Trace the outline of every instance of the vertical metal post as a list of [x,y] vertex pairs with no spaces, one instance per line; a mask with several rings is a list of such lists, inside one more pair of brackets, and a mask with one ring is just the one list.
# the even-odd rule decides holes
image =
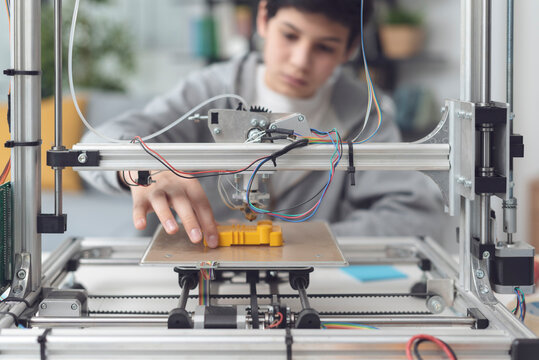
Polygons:
[[[27,253],[31,254],[30,267],[30,283],[27,290],[35,291],[39,288],[41,280],[41,237],[37,230],[37,216],[41,211],[41,154],[39,146],[16,146],[12,151],[12,162],[13,166],[12,177],[13,186],[14,248],[14,254]],[[41,69],[41,0],[28,1],[13,1],[13,27],[14,45],[13,68],[17,70],[33,71]],[[12,137],[15,142],[34,142],[41,139],[41,77],[34,75],[15,75],[13,81],[12,112],[13,116]]]
[[[514,119],[513,108],[513,86],[514,42],[514,0],[507,0],[507,45],[506,68],[506,94],[508,106],[509,118],[509,133],[513,135],[513,123]],[[507,235],[507,243],[511,244],[513,241],[512,235],[516,232],[517,228],[516,211],[517,213],[517,200],[514,196],[513,173],[513,169],[510,167],[508,178],[509,183],[507,196],[503,203],[503,228]]]
[[[55,70],[55,87],[54,91],[55,101],[55,144],[53,148],[55,150],[63,150],[64,148],[62,144],[62,0],[54,0],[54,30]],[[54,169],[55,175],[55,216],[62,216],[63,209],[62,198],[62,168],[60,167]]]
[[491,68],[490,64],[491,56],[491,0],[481,0],[481,10],[480,25],[481,29],[480,42],[480,65],[479,74],[480,78],[479,82],[480,90],[480,96],[479,100],[481,104],[488,104],[491,100]]

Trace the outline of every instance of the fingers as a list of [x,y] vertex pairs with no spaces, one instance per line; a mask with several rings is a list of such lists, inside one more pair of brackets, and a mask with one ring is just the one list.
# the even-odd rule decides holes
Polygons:
[[212,209],[207,197],[199,182],[193,183],[188,194],[193,208],[200,223],[201,224],[206,241],[209,247],[214,248],[218,246],[218,232]]
[[200,243],[205,237],[208,247],[218,247],[218,236],[217,227],[210,204],[202,187],[198,181],[193,179],[186,180],[177,178],[164,172],[155,184],[148,187],[132,187],[133,205],[133,221],[137,229],[141,230],[147,227],[146,214],[153,209],[167,233],[172,234],[178,232],[179,226],[171,210],[172,207],[180,218],[188,236],[193,243]]
[[183,193],[184,194],[176,194],[173,196],[171,198],[172,205],[181,220],[186,232],[190,239],[194,243],[199,243],[203,239],[202,231],[197,218],[190,202],[187,196]]
[[179,227],[172,212],[170,208],[169,201],[167,195],[164,191],[158,190],[152,192],[149,197],[150,204],[159,219],[165,230],[169,234],[175,234],[179,229]]

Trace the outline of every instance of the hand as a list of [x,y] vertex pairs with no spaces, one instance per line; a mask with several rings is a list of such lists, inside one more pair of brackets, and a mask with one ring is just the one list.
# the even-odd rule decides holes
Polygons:
[[218,234],[217,227],[209,201],[203,189],[198,180],[180,178],[170,172],[163,172],[155,177],[156,182],[146,187],[141,186],[131,187],[133,202],[133,219],[135,227],[139,230],[145,229],[147,224],[146,216],[148,212],[155,211],[167,234],[175,234],[180,229],[171,210],[172,207],[179,216],[190,239],[194,244],[202,241],[204,236],[209,247],[214,248],[218,246]]

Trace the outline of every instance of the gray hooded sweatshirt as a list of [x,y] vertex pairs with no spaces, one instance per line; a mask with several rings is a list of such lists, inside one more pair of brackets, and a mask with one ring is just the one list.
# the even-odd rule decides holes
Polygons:
[[[389,171],[358,171],[355,175],[356,186],[350,186],[350,175],[343,171],[337,171],[322,203],[312,220],[324,220],[329,222],[334,233],[338,236],[398,236],[419,235],[439,237],[443,227],[444,218],[441,195],[432,181],[419,172]],[[262,58],[256,52],[223,63],[212,65],[181,80],[175,88],[150,102],[142,111],[127,113],[102,125],[99,130],[110,137],[131,139],[135,136],[144,136],[159,130],[172,122],[203,101],[220,94],[240,94],[250,105],[255,98],[256,69]],[[342,126],[339,132],[346,139],[354,136],[363,125],[363,120],[367,105],[367,85],[343,69],[338,74],[331,96],[331,105]],[[303,202],[318,192],[328,180],[328,171],[307,172],[286,190],[280,189],[278,198],[272,197],[272,209],[287,209]],[[151,141],[157,142],[213,142],[205,122],[185,121]],[[380,103],[384,113],[383,122],[378,132],[371,142],[400,142],[399,132],[392,119],[392,104],[389,98],[383,96]],[[81,172],[82,177],[93,186],[105,192],[127,192],[119,183],[115,172]],[[216,219],[220,221],[242,215],[226,208],[219,198],[215,177],[201,180],[212,206]],[[211,108],[236,108],[238,101],[222,99],[199,111],[202,115]],[[92,133],[87,133],[81,141],[89,143],[105,142]],[[364,133],[369,134],[375,130],[375,121],[370,121]],[[272,175],[272,188],[279,187],[279,175]],[[291,213],[297,213],[298,209],[293,209]]]

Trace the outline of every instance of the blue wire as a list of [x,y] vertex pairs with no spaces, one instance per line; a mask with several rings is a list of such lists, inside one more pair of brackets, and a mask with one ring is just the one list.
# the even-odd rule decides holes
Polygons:
[[[365,63],[365,69],[366,75],[371,83],[372,84],[372,80],[366,59],[365,49],[364,42],[364,20],[363,22],[364,14],[364,0],[361,0],[361,17],[360,21],[361,37],[361,43],[362,55],[365,60],[364,65]],[[383,119],[383,115],[380,108],[380,120],[378,125],[375,131],[366,139],[358,142],[360,144],[368,141],[376,135],[381,125]],[[372,85],[372,89],[374,98],[376,103],[380,106],[376,93],[375,87]]]
[[[325,186],[321,195],[320,200],[313,211],[310,215],[304,218],[296,220],[288,219],[276,214],[271,214],[274,216],[286,222],[296,223],[303,222],[311,218],[317,211],[322,202],[321,200],[323,199],[331,182],[331,178],[334,172],[334,168],[338,165],[342,157],[342,154],[339,150],[339,143],[334,141],[329,132],[325,132],[315,129],[311,129],[311,130],[320,134],[328,135],[332,143],[336,148],[339,155],[338,159],[334,166],[332,166],[329,172],[328,181]],[[272,158],[266,158],[260,162],[253,172],[249,180],[247,188],[250,189],[255,175],[258,171],[260,167],[270,160]],[[247,191],[246,196],[246,201],[249,205],[250,209],[257,213],[264,214],[271,213],[271,211],[257,208],[252,205],[249,198],[249,194]],[[289,216],[299,216],[302,214],[295,214],[293,215],[286,215]],[[337,139],[339,138],[337,133]]]

